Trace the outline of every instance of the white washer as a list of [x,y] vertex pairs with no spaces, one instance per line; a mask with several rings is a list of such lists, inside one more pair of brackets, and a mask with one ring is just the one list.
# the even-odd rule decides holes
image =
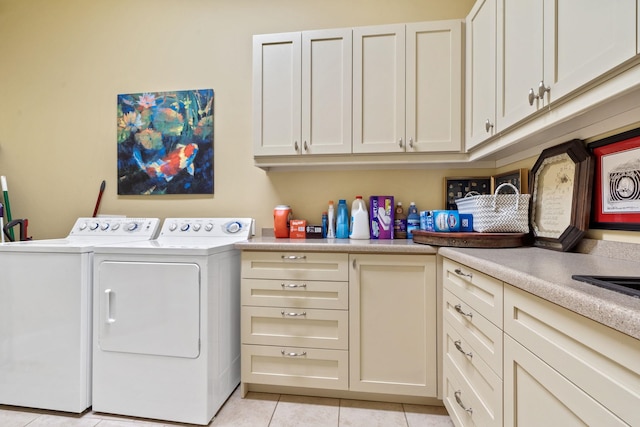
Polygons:
[[94,258],[94,332],[93,411],[196,424],[207,424],[240,382],[240,251],[234,248],[234,243],[248,239],[252,235],[253,220],[249,218],[169,218],[164,221],[160,235],[156,240],[96,247]]
[[160,219],[122,218],[79,218],[66,238],[15,242],[0,244],[0,404],[80,413],[91,405],[92,287],[93,248],[96,244],[151,239],[156,236],[160,223]]

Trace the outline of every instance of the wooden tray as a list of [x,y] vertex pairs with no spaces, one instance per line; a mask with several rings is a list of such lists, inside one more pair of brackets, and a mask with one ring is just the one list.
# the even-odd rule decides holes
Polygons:
[[413,240],[416,243],[437,246],[480,248],[510,248],[532,245],[532,237],[530,233],[489,233],[467,232],[432,232],[421,230],[412,230]]

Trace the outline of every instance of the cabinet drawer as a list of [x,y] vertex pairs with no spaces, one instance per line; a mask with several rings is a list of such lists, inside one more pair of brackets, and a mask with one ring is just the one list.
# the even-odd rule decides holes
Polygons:
[[492,277],[478,271],[462,265],[445,258],[443,261],[443,284],[444,288],[450,291],[500,328],[502,330],[503,320],[502,312],[503,306],[503,283]]
[[502,377],[503,349],[503,331],[489,321],[449,291],[445,290],[443,292],[444,301],[443,306],[443,312],[444,322],[449,324],[452,329],[473,348],[474,354],[482,358],[487,365],[499,376]]
[[301,387],[321,388],[339,390],[348,390],[348,352],[344,350],[326,350],[322,349],[248,345],[242,345],[242,382]]
[[[488,405],[494,413],[502,408],[502,379],[475,351],[472,346],[462,338],[455,329],[447,322],[444,323],[444,358],[448,360],[450,365],[455,365],[458,371],[463,375],[480,398]],[[445,370],[444,375],[446,377],[449,371]]]
[[516,288],[506,284],[505,289],[505,332],[605,407],[614,413],[630,425],[640,425],[640,412],[638,408],[640,398],[640,341],[589,319]]
[[348,309],[348,282],[312,281],[286,280],[242,279],[242,305],[269,306],[304,308],[337,309]]
[[341,310],[327,310],[305,309],[286,307],[281,308],[263,307],[245,307],[241,309],[241,323],[243,344],[279,345],[297,347],[311,347],[329,349],[348,349],[348,312]]
[[348,281],[348,253],[322,253],[300,252],[262,252],[242,251],[242,278],[274,279],[341,281]]
[[481,395],[465,380],[463,375],[452,361],[445,357],[443,364],[444,380],[443,401],[455,425],[468,427],[473,426],[483,427],[502,426],[502,401],[494,402],[491,396],[489,400],[485,400],[486,396]]

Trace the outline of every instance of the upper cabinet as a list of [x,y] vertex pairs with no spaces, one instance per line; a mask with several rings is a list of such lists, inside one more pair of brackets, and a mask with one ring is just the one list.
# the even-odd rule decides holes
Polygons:
[[427,153],[460,153],[462,145],[462,45],[462,20],[417,23],[253,36],[253,74],[254,156],[278,156],[416,152]]
[[462,117],[462,21],[455,20],[354,28],[354,62],[353,85],[354,92],[353,115],[354,130],[353,137],[353,153],[433,152],[457,152],[461,151]]
[[504,130],[537,110],[565,96],[630,58],[636,54],[636,0],[621,0],[613,2],[574,0],[521,0],[516,3],[503,0],[498,0],[497,21],[497,129]]
[[254,126],[254,155],[281,155],[347,153],[351,151],[351,115],[352,37],[351,30],[326,30],[253,36]]
[[472,148],[493,135],[495,131],[496,111],[496,0],[479,0],[473,7],[466,20],[466,150]]

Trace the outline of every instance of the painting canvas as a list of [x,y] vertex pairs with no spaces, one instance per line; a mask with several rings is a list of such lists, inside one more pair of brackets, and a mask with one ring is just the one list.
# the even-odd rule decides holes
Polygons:
[[118,189],[118,195],[187,194],[213,194],[214,185],[213,162],[213,131],[214,93],[213,89],[166,92],[151,92],[117,95]]

